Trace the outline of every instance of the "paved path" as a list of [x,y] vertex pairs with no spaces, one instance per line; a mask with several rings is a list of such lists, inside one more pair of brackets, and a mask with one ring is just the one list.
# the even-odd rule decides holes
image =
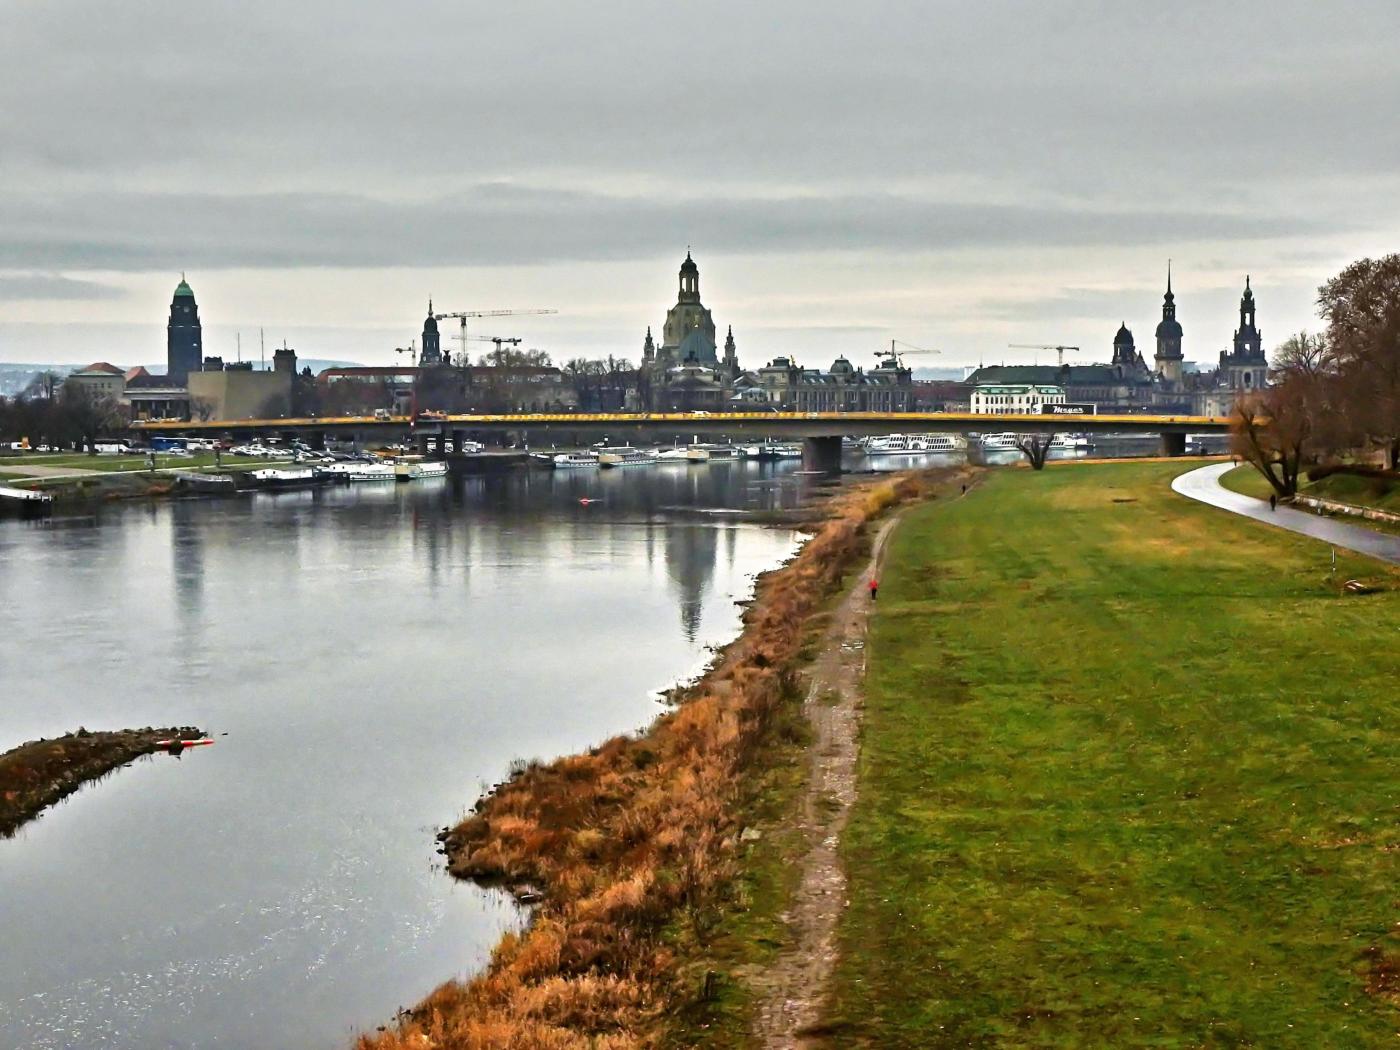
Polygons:
[[1172,490],[1193,499],[1277,527],[1312,537],[1332,545],[1400,565],[1400,537],[1339,521],[1332,518],[1281,506],[1271,512],[1267,502],[1230,491],[1219,484],[1220,477],[1233,468],[1234,464],[1220,463],[1206,466],[1178,476],[1172,482]]

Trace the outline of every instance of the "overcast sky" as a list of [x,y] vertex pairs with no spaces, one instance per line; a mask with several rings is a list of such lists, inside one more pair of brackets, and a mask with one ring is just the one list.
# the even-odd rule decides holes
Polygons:
[[839,352],[865,364],[892,338],[943,352],[919,365],[1031,360],[1007,342],[1080,344],[1084,360],[1106,360],[1120,320],[1149,357],[1170,256],[1188,360],[1211,360],[1229,341],[1245,273],[1252,274],[1266,347],[1315,322],[1315,287],[1353,258],[1400,250],[1400,4],[1396,0],[1140,3],[1135,0],[636,2],[285,2],[8,0],[0,15],[0,360],[162,362],[169,296],[184,270],[200,303],[207,353],[256,355],[259,328],[307,356],[383,363],[418,333],[429,294],[440,311],[553,307],[558,315],[479,321],[476,334],[522,337],[561,360],[583,354],[637,357],[647,324],[660,329],[688,243],[701,267],[701,295],[721,328],[733,324],[742,363],[753,368],[780,353],[823,367]]

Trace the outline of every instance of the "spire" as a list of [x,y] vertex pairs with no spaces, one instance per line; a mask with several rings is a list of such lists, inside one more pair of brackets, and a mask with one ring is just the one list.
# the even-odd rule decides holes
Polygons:
[[430,316],[434,313],[433,308],[431,296],[428,301],[428,313]]
[[1168,274],[1166,294],[1166,299],[1169,301],[1174,298],[1172,290],[1171,269],[1171,260],[1169,257],[1168,264]]

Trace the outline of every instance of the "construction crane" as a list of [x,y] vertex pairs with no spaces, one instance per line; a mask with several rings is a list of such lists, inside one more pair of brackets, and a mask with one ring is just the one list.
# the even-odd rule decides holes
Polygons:
[[[902,357],[935,354],[941,354],[939,350],[921,348],[896,339],[891,339],[890,349],[886,351],[877,351],[876,356],[886,364],[892,363],[897,367],[903,367]],[[897,347],[906,347],[899,351]]]
[[1012,348],[1042,350],[1055,350],[1057,353],[1057,359],[1058,365],[1062,367],[1064,364],[1064,355],[1065,351],[1070,351],[1077,352],[1081,349],[1077,346],[1033,344],[1008,344],[1008,348]]
[[469,358],[468,347],[467,318],[476,318],[528,315],[551,315],[559,312],[554,309],[531,309],[521,310],[505,309],[503,310],[452,312],[432,314],[435,320],[456,319],[460,320],[460,334],[456,337],[461,345],[460,357],[464,364]]

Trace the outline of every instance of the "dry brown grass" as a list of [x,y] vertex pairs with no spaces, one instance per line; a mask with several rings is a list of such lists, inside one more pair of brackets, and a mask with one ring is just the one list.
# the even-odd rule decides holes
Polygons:
[[583,754],[519,770],[446,836],[450,872],[460,877],[542,888],[545,895],[528,930],[502,939],[484,973],[468,983],[445,983],[384,1033],[360,1037],[358,1050],[536,1050],[540,1048],[622,1050],[650,1045],[664,1010],[682,994],[662,932],[682,922],[701,944],[718,918],[717,895],[736,870],[737,802],[745,769],[773,726],[775,712],[796,695],[796,670],[808,621],[867,547],[866,524],[893,505],[926,494],[948,471],[903,476],[857,487],[832,497],[824,523],[792,561],[762,578],[743,633],[705,677],[684,693],[684,701],[638,738],[616,737]]

